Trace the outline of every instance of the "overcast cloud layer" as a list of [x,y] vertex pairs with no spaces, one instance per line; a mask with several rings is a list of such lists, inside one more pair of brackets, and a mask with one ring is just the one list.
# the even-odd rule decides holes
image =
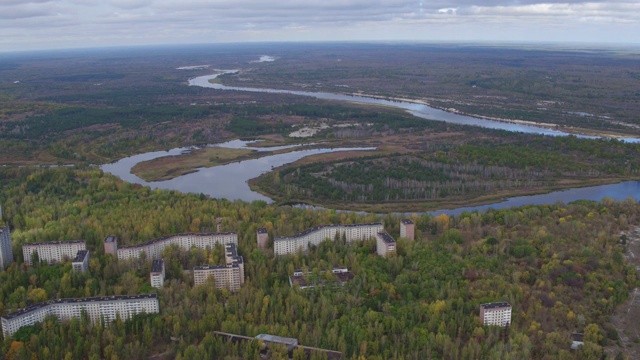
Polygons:
[[605,43],[640,43],[640,0],[587,1],[483,0],[208,0],[0,0],[0,51],[122,45],[272,41],[412,40],[421,41],[513,41],[520,42],[539,41]]

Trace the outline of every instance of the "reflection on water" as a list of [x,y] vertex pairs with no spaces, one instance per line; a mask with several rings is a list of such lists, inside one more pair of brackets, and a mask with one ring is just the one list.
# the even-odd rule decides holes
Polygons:
[[[177,177],[171,180],[152,182],[148,182],[131,173],[131,168],[140,162],[166,156],[177,155],[193,150],[193,146],[188,148],[178,148],[167,151],[150,152],[125,158],[113,163],[101,166],[102,170],[119,177],[124,181],[162,189],[175,190],[187,193],[203,193],[215,198],[225,198],[231,200],[242,200],[247,201],[262,200],[272,203],[271,199],[251,190],[248,185],[247,181],[280,166],[296,161],[307,156],[332,152],[362,150],[375,150],[375,148],[341,148],[307,149],[294,151],[287,153],[266,156],[258,159],[247,160],[210,168],[201,168],[196,172]],[[214,146],[252,149],[260,151],[269,151],[299,146],[300,145],[273,147],[269,148],[256,148],[247,146],[247,142],[238,140],[216,145]]]
[[579,200],[588,200],[599,201],[606,197],[616,200],[624,200],[631,197],[637,201],[640,200],[640,181],[628,181],[622,183],[571,189],[556,191],[545,194],[526,196],[513,197],[497,203],[486,205],[434,211],[428,213],[436,215],[444,213],[448,215],[458,215],[463,212],[481,211],[491,208],[498,209],[523,206],[524,205],[534,205],[553,204],[557,202],[567,203]]

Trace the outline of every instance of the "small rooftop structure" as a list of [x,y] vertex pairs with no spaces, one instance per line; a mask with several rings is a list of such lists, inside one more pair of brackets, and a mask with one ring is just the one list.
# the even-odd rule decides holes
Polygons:
[[571,346],[571,350],[578,350],[580,346],[583,346],[584,344],[583,339],[584,341],[584,334],[582,333],[572,333],[571,336],[572,343]]
[[402,219],[401,222],[406,225],[410,225],[414,223],[409,219]]
[[156,273],[162,272],[164,268],[164,260],[162,259],[154,259],[152,263],[151,272]]
[[282,337],[274,335],[266,334],[260,334],[255,337],[257,340],[261,340],[266,343],[282,344],[287,346],[288,351],[292,351],[296,347],[298,346],[298,341],[294,338],[290,338]]
[[383,232],[379,232],[378,234],[383,241],[388,244],[392,244],[396,242],[395,241],[387,232],[381,231]]
[[507,302],[495,302],[493,303],[489,303],[481,304],[481,308],[482,307],[485,309],[491,309],[502,308],[511,307],[511,305]]
[[76,255],[76,256],[73,261],[74,262],[84,262],[84,261],[88,254],[88,250],[79,250]]
[[163,259],[153,259],[152,263],[150,275],[150,280],[151,286],[155,288],[159,288],[163,287],[165,276],[165,263]]

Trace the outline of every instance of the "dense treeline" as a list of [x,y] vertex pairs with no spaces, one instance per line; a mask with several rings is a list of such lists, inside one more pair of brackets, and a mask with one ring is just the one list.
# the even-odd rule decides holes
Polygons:
[[491,194],[497,191],[510,191],[544,189],[555,185],[562,180],[584,181],[605,178],[637,178],[640,174],[639,145],[613,140],[586,140],[571,136],[551,138],[532,137],[528,143],[506,143],[493,140],[445,147],[437,147],[429,151],[422,151],[413,155],[400,155],[367,158],[356,161],[345,160],[299,166],[291,165],[273,173],[264,175],[257,181],[257,185],[271,195],[279,198],[318,202],[329,201],[333,203],[410,201],[442,199],[447,197],[476,196]]
[[[1,352],[10,359],[45,358],[143,358],[160,353],[185,360],[232,357],[257,358],[258,344],[229,344],[211,335],[213,330],[253,336],[263,332],[297,338],[301,344],[343,351],[346,358],[393,359],[457,358],[546,359],[599,359],[604,345],[617,339],[617,332],[607,324],[607,317],[637,283],[635,268],[626,264],[617,233],[640,223],[640,205],[635,201],[562,204],[463,214],[457,217],[413,215],[419,233],[415,242],[399,239],[398,254],[386,260],[375,255],[375,242],[368,241],[352,246],[327,241],[304,255],[276,259],[256,248],[255,230],[264,225],[271,235],[289,235],[319,224],[382,221],[394,237],[399,237],[398,217],[272,207],[262,202],[247,203],[208,199],[204,196],[143,188],[122,182],[95,169],[49,169],[1,168],[0,173],[0,202],[3,206],[3,221],[11,227],[16,262],[0,275],[0,313],[8,313],[30,304],[58,297],[94,296],[158,291],[161,313],[110,324],[91,324],[85,318],[59,324],[53,318],[2,341]],[[105,235],[118,235],[121,244],[135,244],[168,234],[192,231],[215,231],[219,223],[222,231],[238,231],[240,253],[245,259],[246,285],[237,293],[216,290],[211,286],[192,287],[190,276],[181,271],[199,263],[220,263],[222,250],[198,251],[166,250],[168,280],[163,289],[152,290],[148,282],[149,261],[119,262],[103,253],[102,242]],[[85,239],[92,254],[89,273],[72,273],[69,264],[25,266],[22,261],[20,245],[26,242]],[[298,267],[320,272],[332,266],[348,266],[356,278],[344,288],[303,291],[289,287],[288,276]],[[512,326],[506,331],[480,325],[478,317],[478,304],[491,301],[508,301],[514,306]],[[580,352],[569,352],[569,333],[584,330],[586,345]],[[282,358],[282,354],[275,350],[272,358]]]
[[8,132],[4,137],[13,138],[25,138],[30,139],[43,137],[71,130],[86,128],[96,125],[116,124],[125,128],[138,128],[149,123],[159,123],[167,121],[184,120],[201,118],[209,115],[210,111],[206,108],[196,107],[165,106],[161,107],[151,106],[135,106],[137,107],[114,108],[92,108],[70,107],[57,110],[48,115],[33,116],[23,121],[13,122],[4,124]]

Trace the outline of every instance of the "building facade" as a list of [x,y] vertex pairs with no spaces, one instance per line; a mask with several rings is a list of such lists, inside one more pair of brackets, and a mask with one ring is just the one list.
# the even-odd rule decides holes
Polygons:
[[379,256],[386,257],[390,254],[396,252],[396,243],[394,239],[387,233],[383,231],[381,231],[376,234],[376,243],[377,253]]
[[[140,258],[143,252],[146,254],[147,259],[157,259],[161,257],[164,249],[172,245],[176,245],[186,250],[195,247],[201,249],[214,248],[216,244],[220,244],[224,245],[231,244],[238,244],[237,234],[234,232],[226,233],[194,233],[178,234],[167,236],[138,245],[130,246],[116,247],[116,252],[119,260],[125,260],[129,259]],[[105,239],[105,253],[106,251],[106,241]]]
[[383,225],[380,223],[370,223],[368,224],[338,225],[328,225],[311,228],[299,234],[287,237],[276,237],[274,241],[274,251],[275,255],[282,255],[293,254],[307,250],[310,245],[317,245],[328,239],[333,240],[337,238],[344,238],[348,244],[355,241],[363,241],[375,237],[378,232],[383,231]]
[[400,236],[401,238],[405,238],[411,240],[415,240],[415,226],[413,222],[409,219],[402,219],[400,222]]
[[30,243],[22,245],[24,262],[29,265],[33,265],[32,260],[34,253],[37,253],[39,260],[47,262],[48,264],[59,263],[66,259],[73,260],[81,250],[86,250],[86,245],[85,241],[79,241],[48,242],[42,243]]
[[10,231],[9,227],[0,227],[0,270],[4,270],[13,260],[13,255],[11,242]]
[[117,238],[114,236],[107,236],[109,237],[105,238],[104,244],[104,248],[105,254],[110,254],[116,256],[117,256]]
[[262,249],[266,249],[267,248],[268,240],[268,232],[266,228],[258,228],[257,231],[257,244],[258,248]]
[[507,302],[497,302],[495,303],[488,303],[480,305],[480,321],[485,325],[489,325],[505,327],[509,325],[511,322],[512,306]]
[[72,265],[73,270],[76,271],[84,272],[88,270],[89,262],[90,255],[88,250],[81,250],[77,252],[76,256],[73,260]]
[[103,319],[108,322],[115,320],[118,315],[123,319],[128,319],[137,314],[142,313],[159,313],[159,304],[156,294],[142,294],[144,295],[100,297],[73,299],[61,299],[48,301],[31,306],[1,317],[2,327],[3,334],[13,335],[21,327],[44,321],[45,317],[49,315],[54,315],[61,321],[80,317],[84,310],[93,322]]
[[331,269],[331,276],[327,276],[327,271],[322,271],[316,275],[309,270],[305,271],[301,269],[295,270],[289,278],[290,287],[296,287],[300,289],[308,289],[325,286],[343,286],[355,278],[355,275],[345,267],[340,267]]
[[163,259],[153,259],[150,275],[150,282],[152,287],[157,288],[162,288],[164,283],[165,277],[165,263]]
[[210,276],[215,279],[215,287],[218,289],[226,289],[233,292],[238,291],[244,283],[244,267],[243,258],[237,254],[237,246],[234,244],[226,244],[225,251],[226,265],[207,265],[195,267],[193,271],[194,279],[194,286],[205,284]]

